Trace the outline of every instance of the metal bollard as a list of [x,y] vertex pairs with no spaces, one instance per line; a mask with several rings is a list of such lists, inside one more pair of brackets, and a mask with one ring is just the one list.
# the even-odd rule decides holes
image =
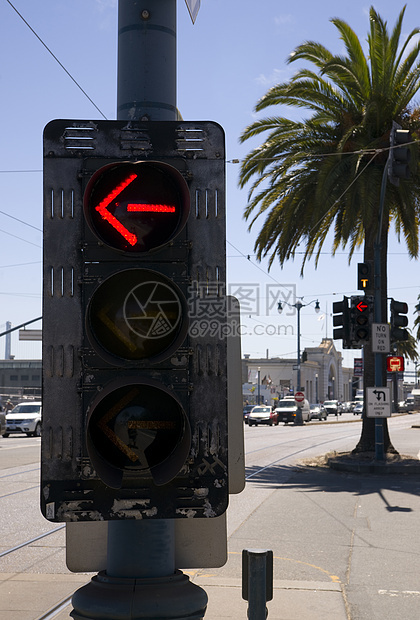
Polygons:
[[265,603],[273,598],[273,550],[244,549],[242,553],[242,598],[248,601],[248,616],[249,620],[265,620],[268,615],[268,610]]

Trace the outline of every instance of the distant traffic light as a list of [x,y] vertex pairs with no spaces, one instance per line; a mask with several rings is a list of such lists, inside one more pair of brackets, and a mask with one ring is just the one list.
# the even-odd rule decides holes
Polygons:
[[390,160],[388,172],[389,180],[398,187],[400,178],[407,179],[410,177],[410,170],[409,163],[411,159],[411,153],[408,144],[412,142],[412,137],[409,131],[401,128],[398,124],[394,122],[390,135],[390,145],[391,149],[390,154]]
[[350,339],[354,348],[359,348],[368,343],[371,338],[371,333],[373,313],[373,297],[366,295],[364,296],[351,296],[350,319]]
[[358,263],[357,267],[358,269],[357,281],[358,287],[357,285],[358,290],[364,290],[372,287],[372,270],[370,262],[366,262],[362,263]]
[[214,122],[192,122],[54,121],[44,129],[43,428],[41,462],[42,512],[51,521],[207,517],[222,515],[228,503],[227,335],[224,131]]
[[333,302],[333,325],[336,329],[333,329],[333,339],[340,339],[343,341],[342,348],[351,348],[350,337],[350,319],[348,297],[344,296],[342,301],[337,302]]
[[408,314],[408,307],[407,303],[397,301],[391,298],[390,306],[391,340],[395,342],[408,340],[409,334],[406,329],[401,329],[408,325],[408,317],[404,315]]

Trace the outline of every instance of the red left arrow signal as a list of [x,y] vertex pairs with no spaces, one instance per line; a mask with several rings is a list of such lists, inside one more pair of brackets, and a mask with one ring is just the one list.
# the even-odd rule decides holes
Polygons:
[[357,309],[361,312],[369,307],[367,306],[369,305],[364,304],[363,301],[361,301],[356,305]]
[[[137,243],[137,236],[129,231],[109,210],[108,208],[125,189],[134,181],[138,178],[138,175],[133,173],[124,180],[107,195],[95,208],[104,220],[106,220],[116,231],[122,235],[132,247]],[[143,212],[164,213],[175,213],[177,207],[163,204],[131,203],[127,203],[127,212],[135,212],[139,213]]]
[[95,208],[100,214],[104,220],[108,221],[110,225],[114,228],[127,240],[130,245],[134,246],[137,242],[137,236],[129,232],[127,228],[112,214],[108,210],[109,205],[137,178],[137,174],[131,174],[102,200]]
[[133,203],[129,203],[131,204],[127,204],[127,212],[146,212],[167,213],[175,213],[177,207],[167,205],[157,204]]

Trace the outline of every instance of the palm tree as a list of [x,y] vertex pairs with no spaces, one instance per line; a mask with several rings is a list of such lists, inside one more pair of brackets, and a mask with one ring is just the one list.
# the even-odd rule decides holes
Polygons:
[[419,342],[420,338],[420,294],[418,297],[418,302],[419,302],[416,306],[415,310],[417,314],[417,315],[414,322],[414,326],[418,328],[417,329],[416,337]]
[[419,359],[419,355],[417,351],[417,342],[414,336],[409,332],[408,335],[408,339],[404,341],[398,341],[394,343],[394,350],[397,355],[403,356],[415,362]]
[[[268,132],[262,145],[252,150],[242,162],[239,184],[242,188],[252,180],[245,215],[251,227],[260,216],[266,216],[256,240],[255,249],[259,259],[269,255],[269,266],[277,258],[282,265],[305,245],[302,272],[306,261],[315,254],[316,265],[324,242],[329,232],[333,231],[333,255],[340,247],[349,249],[349,262],[355,250],[364,243],[364,262],[373,261],[374,243],[378,230],[378,210],[381,182],[389,151],[391,127],[393,120],[414,134],[420,130],[420,112],[410,104],[420,87],[420,43],[412,40],[420,31],[416,27],[401,44],[400,40],[405,7],[401,12],[390,35],[380,15],[371,7],[367,57],[356,34],[347,23],[339,19],[332,19],[346,48],[346,56],[334,55],[320,43],[309,41],[302,44],[291,54],[288,63],[305,60],[315,67],[300,69],[289,81],[272,87],[256,105],[256,112],[272,106],[286,106],[305,109],[308,116],[299,122],[277,115],[256,121],[242,132],[241,142]],[[392,222],[399,236],[404,235],[410,257],[417,257],[419,251],[420,179],[417,169],[417,148],[413,146],[411,179],[387,187],[380,235],[382,246],[382,316],[386,317],[387,282],[386,263],[388,231]],[[356,450],[372,450],[374,445],[374,420],[364,418],[362,435]],[[365,386],[374,385],[373,356],[365,350]],[[385,423],[385,451],[393,451]]]

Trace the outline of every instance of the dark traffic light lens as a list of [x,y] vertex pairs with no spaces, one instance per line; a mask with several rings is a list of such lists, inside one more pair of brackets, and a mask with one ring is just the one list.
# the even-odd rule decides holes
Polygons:
[[88,419],[87,440],[87,447],[93,466],[104,483],[113,488],[122,487],[124,473],[151,476],[157,485],[166,484],[176,476],[184,464],[190,450],[191,436],[188,419],[179,401],[164,387],[148,382],[121,379],[107,387],[92,403]]
[[97,171],[89,182],[84,195],[84,209],[86,220],[97,237],[107,245],[117,250],[132,253],[146,253],[162,247],[173,239],[183,227],[189,214],[190,200],[188,187],[180,172],[172,166],[159,162],[141,162],[133,163],[123,162],[108,165]]
[[87,310],[87,328],[89,337],[93,346],[102,357],[108,355],[123,360],[150,360],[157,361],[166,357],[181,344],[187,330],[187,308],[185,299],[178,287],[168,278],[160,273],[145,269],[130,269],[113,274],[100,285],[93,294]]
[[137,384],[122,387],[113,391],[97,404],[90,418],[89,425],[90,437],[98,453],[111,464],[122,469],[149,469],[166,460],[178,444],[184,430],[184,416],[180,405],[171,395],[153,386]]

